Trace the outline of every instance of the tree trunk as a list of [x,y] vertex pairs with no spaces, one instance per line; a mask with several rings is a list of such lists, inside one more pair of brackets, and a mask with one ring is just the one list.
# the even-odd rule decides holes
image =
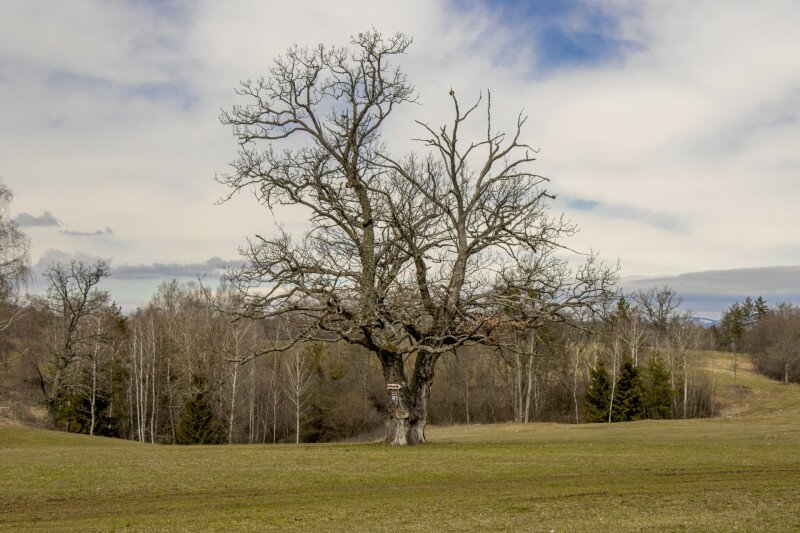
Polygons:
[[94,435],[96,415],[97,378],[97,350],[95,347],[95,352],[92,361],[92,384],[90,398],[90,429],[89,434]]
[[532,334],[530,341],[527,357],[527,378],[524,402],[523,421],[527,424],[530,420],[530,411],[533,382],[533,367],[535,343],[535,339]]
[[236,397],[237,386],[238,370],[239,362],[235,363],[234,362],[233,371],[232,388],[231,393],[228,434],[228,444],[233,444],[233,434],[235,417]]
[[425,428],[427,421],[427,408],[430,390],[434,374],[434,367],[439,355],[421,352],[416,355],[414,374],[410,382],[406,379],[402,356],[395,354],[391,354],[382,358],[382,363],[384,374],[387,384],[400,384],[400,390],[386,390],[389,397],[389,417],[386,443],[397,446],[420,444],[427,442],[425,436]]
[[50,388],[50,393],[47,399],[48,417],[48,426],[55,429],[55,425],[56,412],[60,395],[62,370],[59,366],[56,370],[52,385]]
[[175,444],[177,441],[177,435],[175,414],[174,397],[173,386],[171,382],[171,356],[167,351],[166,366],[166,378],[165,383],[167,392],[168,406],[168,410],[170,429],[171,443]]
[[614,399],[616,391],[617,377],[617,370],[620,357],[619,358],[620,351],[619,340],[615,338],[613,342],[612,355],[612,375],[610,397],[608,415],[608,423],[612,422],[613,409],[614,405]]
[[295,444],[300,444],[300,400],[298,396],[295,401]]
[[255,436],[255,362],[251,362],[249,379],[250,383],[249,398],[248,427],[248,443],[253,445],[256,434]]
[[578,385],[580,365],[580,356],[581,352],[578,348],[574,348],[575,356],[573,370],[573,383],[572,392],[574,408],[575,418],[575,424],[580,423],[579,409],[578,396]]
[[515,350],[514,355],[515,359],[514,374],[515,399],[514,404],[514,422],[518,423],[522,422],[522,416],[524,407],[523,382],[523,369],[521,359],[518,353]]
[[465,381],[465,412],[466,424],[470,426],[470,400],[469,396],[470,388],[470,376],[469,359],[465,355],[464,359]]
[[688,393],[688,371],[686,358],[686,354],[684,351],[683,358],[683,374],[684,372],[683,381],[683,418],[686,419],[687,417]]

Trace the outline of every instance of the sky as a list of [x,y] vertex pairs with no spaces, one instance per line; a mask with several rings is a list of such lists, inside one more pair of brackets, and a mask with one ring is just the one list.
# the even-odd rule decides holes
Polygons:
[[[277,220],[298,233],[305,227],[301,212],[287,209],[273,217],[248,194],[217,206],[226,190],[212,179],[235,157],[236,145],[229,129],[219,123],[219,112],[232,106],[238,81],[265,75],[273,59],[291,45],[347,44],[349,36],[373,27],[385,33],[404,32],[415,42],[399,63],[419,91],[419,104],[397,109],[389,124],[386,141],[397,154],[414,148],[415,119],[442,125],[449,117],[448,92],[452,87],[465,102],[490,89],[497,123],[510,126],[521,109],[530,116],[524,140],[540,150],[535,171],[550,177],[555,206],[583,229],[569,244],[579,250],[593,249],[609,262],[619,262],[627,287],[654,281],[683,284],[689,272],[694,276],[686,289],[697,312],[714,316],[740,296],[773,292],[775,298],[800,299],[800,269],[784,269],[775,289],[775,267],[800,266],[800,210],[794,208],[800,198],[800,2],[774,0],[754,5],[745,1],[571,1],[409,0],[403,2],[353,1],[75,1],[0,0],[0,178],[15,192],[12,214],[31,239],[33,260],[40,275],[49,261],[78,256],[110,259],[112,293],[124,304],[143,302],[162,279],[191,279],[195,273],[218,275],[220,267],[238,260],[238,247],[253,233],[270,234]],[[723,272],[738,271],[734,285]]]

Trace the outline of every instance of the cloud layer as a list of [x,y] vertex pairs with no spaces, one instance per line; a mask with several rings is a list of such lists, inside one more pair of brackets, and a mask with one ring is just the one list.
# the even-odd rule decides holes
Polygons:
[[373,27],[386,32],[403,31],[414,37],[414,45],[400,63],[418,87],[421,103],[396,110],[385,140],[396,154],[414,148],[415,118],[441,125],[450,115],[447,93],[452,86],[466,102],[491,87],[497,126],[509,126],[521,108],[531,117],[525,140],[541,150],[536,170],[549,177],[560,208],[584,229],[571,244],[582,251],[592,247],[611,260],[619,258],[625,275],[651,275],[800,263],[796,182],[800,169],[800,42],[797,38],[798,2],[778,0],[754,7],[749,3],[700,1],[646,2],[407,1],[401,4],[360,0],[333,3],[299,0],[290,3],[240,2],[48,2],[34,0],[5,3],[0,21],[0,173],[15,193],[14,209],[28,222],[53,214],[31,215],[51,208],[76,228],[114,227],[101,238],[76,239],[74,230],[55,231],[53,223],[29,225],[35,257],[51,249],[113,258],[116,264],[199,264],[211,256],[233,257],[246,235],[271,233],[276,219],[299,234],[305,225],[301,211],[285,209],[272,216],[245,194],[219,207],[213,203],[226,192],[211,179],[233,159],[236,147],[230,132],[218,123],[219,110],[231,107],[238,80],[266,75],[271,59],[291,44],[346,43],[349,35]]
[[667,276],[623,279],[621,284],[626,293],[654,286],[668,285],[676,290],[684,299],[684,308],[693,311],[696,315],[711,318],[719,318],[720,314],[734,302],[743,300],[747,296],[755,297],[762,296],[772,305],[782,302],[791,302],[800,305],[800,266],[720,270],[685,273],[675,276]]
[[46,251],[33,266],[34,279],[30,288],[33,292],[42,293],[46,291],[47,285],[46,273],[49,266],[55,263],[66,263],[72,260],[78,260],[91,263],[104,259],[110,266],[110,275],[101,281],[101,288],[109,290],[113,299],[127,311],[146,304],[162,282],[176,280],[183,283],[200,281],[212,287],[217,285],[228,269],[237,267],[243,264],[240,260],[226,261],[218,257],[212,257],[204,261],[192,263],[177,263],[129,264],[115,265],[113,259],[83,254],[74,254],[54,249]]

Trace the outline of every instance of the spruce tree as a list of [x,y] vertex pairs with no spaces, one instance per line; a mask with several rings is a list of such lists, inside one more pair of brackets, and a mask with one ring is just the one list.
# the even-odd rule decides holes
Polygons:
[[584,401],[584,417],[587,422],[602,422],[607,421],[610,397],[611,386],[606,368],[602,360],[600,360],[595,368],[592,369],[590,375],[590,382],[586,390]]
[[746,311],[740,303],[736,302],[729,307],[723,314],[717,329],[718,334],[717,343],[718,349],[730,351],[739,351],[742,339],[746,330]]
[[612,422],[629,421],[638,420],[641,416],[642,407],[641,402],[641,385],[638,370],[635,366],[632,359],[628,358],[621,365],[619,381],[616,386],[611,418]]
[[664,359],[656,353],[646,363],[642,377],[642,397],[643,417],[650,419],[667,419],[672,418],[672,401],[674,393],[670,380],[670,374]]
[[222,442],[223,433],[219,424],[214,415],[210,399],[211,395],[207,389],[203,378],[194,375],[192,381],[193,391],[186,400],[180,418],[176,438],[178,444],[218,444]]
[[755,308],[755,317],[757,322],[763,319],[768,315],[769,311],[769,307],[765,300],[762,296],[758,296],[754,304]]

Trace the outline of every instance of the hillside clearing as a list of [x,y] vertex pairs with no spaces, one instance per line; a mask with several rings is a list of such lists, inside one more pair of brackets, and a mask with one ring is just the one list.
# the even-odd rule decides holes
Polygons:
[[365,444],[189,447],[144,445],[132,442],[6,426],[0,426],[0,529],[83,530],[361,530],[618,530],[622,529],[787,530],[800,527],[800,386],[782,385],[753,374],[748,365],[740,365],[735,388],[728,354],[708,354],[719,395],[727,405],[721,417],[713,420],[647,421],[609,425],[504,424],[431,429],[431,445],[407,448]]

